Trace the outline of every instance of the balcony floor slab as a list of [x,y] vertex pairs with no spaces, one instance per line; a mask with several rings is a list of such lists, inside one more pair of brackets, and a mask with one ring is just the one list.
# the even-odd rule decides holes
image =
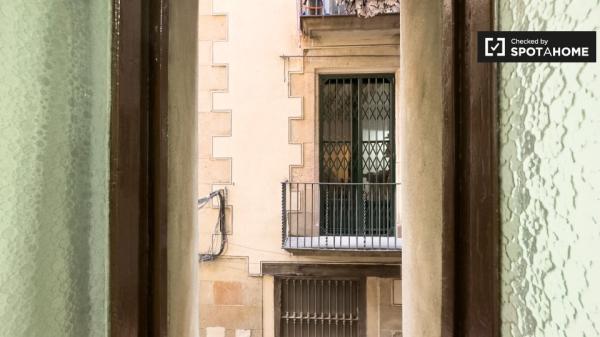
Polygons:
[[284,249],[328,250],[377,251],[402,251],[402,239],[394,237],[362,236],[323,236],[315,237],[293,236],[287,238],[283,246]]

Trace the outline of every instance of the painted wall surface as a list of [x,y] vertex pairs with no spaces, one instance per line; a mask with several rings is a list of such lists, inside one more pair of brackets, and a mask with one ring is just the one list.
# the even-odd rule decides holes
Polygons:
[[[227,187],[227,203],[226,218],[229,238],[226,256],[249,257],[249,269],[252,274],[260,274],[260,262],[265,261],[305,261],[400,262],[397,256],[368,257],[361,254],[354,256],[296,256],[281,249],[281,182],[288,180],[295,182],[317,182],[315,153],[316,79],[320,72],[341,73],[384,71],[394,73],[399,69],[398,57],[382,58],[337,57],[331,58],[290,58],[286,63],[282,55],[302,55],[301,40],[297,22],[298,14],[295,1],[271,0],[268,6],[258,6],[253,2],[218,1],[202,0],[200,4],[199,33],[199,77],[208,79],[199,83],[199,149],[198,186],[200,197],[219,187]],[[218,209],[206,207],[199,212],[200,230],[200,251],[206,251],[210,246]],[[398,46],[385,46],[380,50],[370,45],[371,52],[377,54],[398,54]],[[260,17],[266,7],[277,13],[258,23],[251,17]],[[343,55],[366,52],[337,47],[334,52]],[[316,53],[328,51],[321,45]]]
[[168,204],[167,225],[168,255],[167,259],[168,273],[168,336],[185,337],[198,337],[198,262],[197,257],[198,232],[196,204],[197,188],[197,121],[196,100],[197,82],[206,80],[197,78],[196,74],[197,60],[197,36],[191,33],[198,28],[198,0],[170,1],[169,8],[168,118],[168,177],[167,198]]
[[[506,337],[535,336],[600,336],[600,257],[598,246],[600,239],[600,158],[600,63],[559,64],[555,63],[527,64],[501,64],[499,88],[500,110],[501,167],[502,267],[501,275],[502,295],[502,335]],[[499,0],[499,30],[600,30],[600,1],[576,0],[535,1],[531,0]]]
[[401,212],[404,224],[402,234],[404,241],[402,272],[403,306],[403,333],[407,336],[422,336],[435,337],[441,335],[442,253],[442,139],[443,117],[442,92],[442,39],[441,18],[442,2],[437,0],[422,0],[420,1],[401,1],[401,32],[411,32],[402,35],[400,46],[401,58],[400,130],[402,151],[399,160],[401,164],[402,192]]
[[101,0],[83,1],[48,0],[44,1],[2,1],[0,14],[0,156],[0,337],[27,337],[36,336],[59,337],[106,336],[108,323],[107,306],[108,184],[108,132],[110,105],[110,36],[111,18],[110,1]]
[[[295,182],[317,182],[318,163],[315,159],[316,81],[319,73],[385,72],[398,74],[399,62],[398,56],[382,57],[339,57],[350,54],[378,54],[399,55],[398,38],[385,46],[358,49],[343,46],[329,47],[335,41],[302,39],[300,34],[296,1],[273,0],[258,2],[230,0],[200,0],[198,79],[207,79],[198,83],[198,196],[205,196],[212,190],[222,187],[227,189],[226,225],[228,233],[228,245],[223,256],[214,261],[200,263],[200,335],[213,337],[249,333],[253,336],[272,336],[274,324],[272,294],[264,292],[272,288],[272,277],[261,275],[261,262],[376,263],[401,263],[400,254],[328,254],[294,255],[281,248],[281,182],[288,180]],[[218,214],[216,208],[206,207],[198,212],[200,228],[199,252],[205,252],[210,247]],[[326,58],[281,58],[282,54],[299,56],[308,49],[316,55],[332,53],[339,56]],[[382,324],[388,333],[399,330],[399,322],[390,318]],[[352,34],[345,34],[342,39],[355,38]]]

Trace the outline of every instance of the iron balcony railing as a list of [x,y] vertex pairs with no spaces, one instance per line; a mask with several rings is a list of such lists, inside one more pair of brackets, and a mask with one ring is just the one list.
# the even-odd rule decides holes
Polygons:
[[[357,6],[352,4],[348,5],[347,3],[335,0],[296,0],[299,1],[300,11],[300,15],[305,17],[309,16],[357,16]],[[384,6],[383,8],[377,7],[375,11],[380,14],[385,13],[399,13],[399,5],[394,6],[394,4],[381,3],[377,3],[376,6]],[[364,8],[371,5],[367,2],[362,4],[363,8],[361,12],[365,12]],[[356,0],[360,2],[364,0]]]
[[318,250],[322,249],[341,250],[367,250],[388,251],[401,250],[401,241],[396,224],[396,183],[299,183],[283,182],[282,187],[282,248],[290,250]]
[[301,16],[319,16],[342,15],[355,15],[356,13],[349,10],[346,5],[341,3],[339,5],[336,0],[301,0]]

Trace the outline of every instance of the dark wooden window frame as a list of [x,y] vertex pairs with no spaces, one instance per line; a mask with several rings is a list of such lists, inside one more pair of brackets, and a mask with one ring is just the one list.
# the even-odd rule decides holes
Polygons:
[[110,131],[109,246],[109,337],[167,337],[167,222],[167,90],[168,0],[133,0],[129,1],[113,0],[112,5],[112,77]]
[[[168,17],[168,0],[113,0],[113,79],[110,148],[110,207],[109,307],[111,337],[166,336],[166,192],[166,122],[166,93]],[[494,64],[479,64],[476,60],[476,31],[494,30],[494,0],[443,0],[442,29],[443,88],[444,92],[443,175],[443,248],[442,333],[443,337],[458,336],[498,337],[500,324],[499,273],[499,253],[498,137],[497,133],[496,70]]]
[[[323,161],[323,140],[325,136],[325,132],[323,124],[323,111],[325,110],[324,93],[324,87],[328,80],[334,80],[348,81],[355,80],[358,82],[365,79],[370,81],[372,79],[389,81],[391,90],[390,95],[390,99],[391,113],[389,121],[389,137],[391,146],[390,161],[390,174],[389,181],[375,181],[378,182],[395,182],[395,170],[396,150],[395,146],[396,132],[396,125],[395,116],[396,110],[395,93],[395,74],[391,73],[358,73],[356,74],[319,74],[318,97],[319,107],[318,112],[319,120],[318,127],[319,159],[319,175],[322,182],[325,175],[325,169]],[[362,182],[363,174],[363,167],[364,163],[360,159],[362,155],[361,146],[364,141],[360,135],[360,124],[361,120],[360,115],[360,84],[357,83],[357,87],[352,87],[352,99],[357,101],[351,103],[352,112],[351,113],[351,133],[352,137],[351,142],[351,159],[350,163],[351,167],[350,176],[352,183],[358,183]]]
[[442,37],[444,123],[443,138],[443,203],[442,316],[442,337],[498,337],[500,333],[500,268],[499,261],[500,231],[499,208],[497,79],[495,63],[477,63],[477,31],[494,31],[495,0],[443,0]]
[[[362,125],[361,106],[361,89],[366,79],[371,86],[371,81],[387,80],[391,89],[390,97],[389,140],[389,176],[385,179],[377,179],[372,183],[394,183],[396,179],[396,102],[395,73],[383,72],[383,73],[323,74],[318,75],[318,132],[319,156],[318,160],[319,182],[324,183],[337,183],[337,181],[328,181],[326,173],[324,140],[329,130],[325,130],[324,115],[326,110],[325,99],[325,86],[328,81],[336,81],[340,80],[342,84],[355,80],[356,85],[352,84],[351,94],[350,131],[351,137],[350,144],[349,183],[362,183],[364,178],[363,145],[366,141],[362,139],[361,130]],[[392,196],[385,205],[390,206],[387,211],[387,216],[383,216],[382,224],[383,232],[380,228],[376,234],[371,226],[371,236],[396,236],[395,216],[396,212],[395,186],[390,185],[386,187],[379,187],[378,192],[390,191]],[[354,187],[349,186],[343,190],[341,186],[329,186],[323,185],[321,189],[321,195],[319,208],[320,212],[320,219],[327,219],[326,204],[330,200],[326,195],[338,192],[344,195],[348,192],[352,195],[362,195],[364,186],[358,185]],[[340,225],[333,225],[327,231],[326,227],[320,226],[321,235],[334,235],[344,232],[347,236],[355,227],[349,228],[350,218],[354,216],[363,218],[363,209],[359,208],[357,212],[344,212],[347,217],[342,219]],[[371,197],[374,202],[376,193],[374,192]],[[334,133],[339,132],[334,126]],[[332,202],[338,204],[334,197]],[[353,203],[346,201],[348,206]],[[357,235],[358,229],[352,234]]]

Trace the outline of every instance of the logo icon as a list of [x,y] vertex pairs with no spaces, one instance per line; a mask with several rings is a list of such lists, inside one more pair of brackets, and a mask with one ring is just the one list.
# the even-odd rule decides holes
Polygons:
[[500,38],[486,37],[485,40],[485,55],[486,57],[491,56],[497,56],[501,57],[505,56],[505,38]]
[[478,31],[477,36],[477,59],[479,63],[499,62],[596,62],[596,31]]

